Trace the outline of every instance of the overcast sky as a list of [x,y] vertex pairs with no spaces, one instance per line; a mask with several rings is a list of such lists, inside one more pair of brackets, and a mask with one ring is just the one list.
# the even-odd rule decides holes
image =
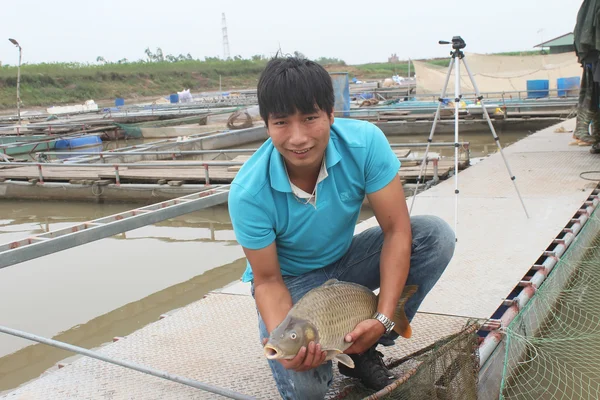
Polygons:
[[7,38],[14,37],[23,46],[23,63],[68,61],[95,62],[99,55],[112,62],[126,57],[130,61],[145,58],[144,50],[148,47],[154,52],[159,46],[165,54],[190,54],[195,58],[224,55],[221,24],[222,13],[226,13],[230,54],[249,57],[255,54],[272,55],[280,45],[284,52],[300,51],[310,58],[324,56],[341,58],[350,64],[385,61],[394,52],[401,59],[446,56],[449,48],[436,43],[441,39],[450,40],[453,35],[461,35],[467,43],[466,51],[476,53],[529,50],[538,43],[572,31],[582,0],[496,0],[463,1],[441,0],[401,1],[309,0],[297,1],[269,0],[265,1],[219,0],[208,2],[201,0],[104,0],[100,1],[64,0],[43,1],[35,0],[5,0],[0,9],[1,20],[0,63],[16,65],[19,53]]

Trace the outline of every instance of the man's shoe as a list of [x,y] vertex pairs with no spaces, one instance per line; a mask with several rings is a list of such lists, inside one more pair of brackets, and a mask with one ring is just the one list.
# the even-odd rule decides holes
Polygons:
[[394,382],[397,378],[385,365],[382,358],[383,354],[375,349],[376,345],[361,354],[349,354],[355,364],[355,368],[350,368],[342,364],[338,363],[338,368],[341,374],[346,376],[360,379],[365,386],[371,389],[379,391],[388,385]]
[[600,142],[596,142],[598,143],[593,144],[590,150],[590,153],[595,154],[600,154]]

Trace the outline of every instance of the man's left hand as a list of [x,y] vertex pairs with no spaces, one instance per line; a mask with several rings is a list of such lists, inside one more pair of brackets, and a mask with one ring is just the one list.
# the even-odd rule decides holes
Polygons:
[[368,319],[361,322],[355,327],[353,331],[346,335],[345,340],[347,342],[355,342],[343,353],[350,354],[357,353],[359,354],[365,351],[375,344],[385,332],[385,328],[382,323],[375,319]]

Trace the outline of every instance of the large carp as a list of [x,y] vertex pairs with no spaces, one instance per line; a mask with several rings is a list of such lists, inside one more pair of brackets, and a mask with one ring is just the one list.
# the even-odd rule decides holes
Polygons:
[[[291,359],[295,357],[302,346],[308,347],[310,341],[320,344],[323,351],[327,352],[326,360],[335,360],[354,369],[354,363],[350,357],[342,353],[353,344],[344,341],[345,336],[353,330],[360,322],[372,318],[377,310],[378,295],[366,287],[358,284],[330,279],[320,286],[311,290],[305,295],[291,308],[286,317],[271,333],[267,342],[264,347],[265,354],[268,359]],[[394,331],[406,338],[411,337],[412,331],[404,310],[405,302],[417,291],[417,285],[405,286],[398,303],[393,320],[395,324]]]

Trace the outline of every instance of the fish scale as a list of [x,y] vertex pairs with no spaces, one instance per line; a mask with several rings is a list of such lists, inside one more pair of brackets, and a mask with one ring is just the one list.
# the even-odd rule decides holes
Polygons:
[[310,292],[301,299],[290,312],[292,316],[312,322],[319,333],[319,342],[323,348],[344,350],[351,345],[344,341],[344,335],[352,331],[356,325],[362,321],[371,317],[375,313],[377,305],[377,297],[373,292],[362,286],[344,282],[338,282],[328,285],[323,285]]

